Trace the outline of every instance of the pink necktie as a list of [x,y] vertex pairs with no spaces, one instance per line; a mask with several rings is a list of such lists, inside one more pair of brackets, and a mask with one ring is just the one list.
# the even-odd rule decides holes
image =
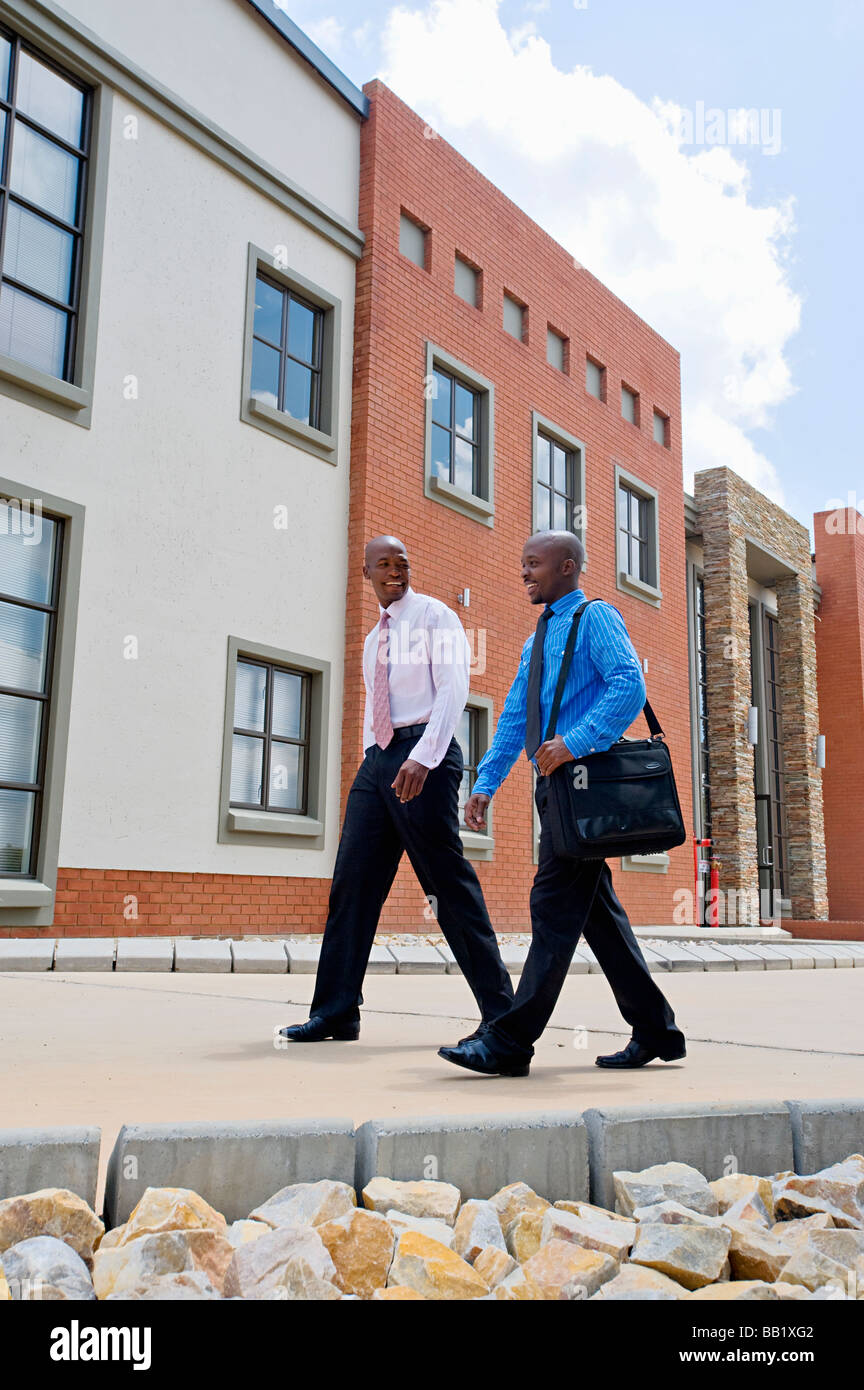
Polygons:
[[389,745],[393,737],[393,728],[390,708],[389,685],[389,630],[390,616],[385,610],[380,618],[378,644],[373,691],[373,726],[377,744],[383,749]]

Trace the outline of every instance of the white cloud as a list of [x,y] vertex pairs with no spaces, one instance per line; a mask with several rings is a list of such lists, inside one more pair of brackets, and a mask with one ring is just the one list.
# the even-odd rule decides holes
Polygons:
[[770,426],[775,408],[795,391],[783,352],[799,325],[800,301],[788,283],[789,242],[794,229],[792,199],[761,207],[749,202],[750,174],[742,151],[714,145],[684,154],[676,133],[681,113],[674,103],[656,98],[649,106],[613,78],[580,66],[568,73],[557,68],[548,43],[528,26],[507,33],[499,17],[499,0],[433,0],[422,10],[392,9],[382,35],[383,80],[640,315],[682,352],[685,470],[688,487],[694,470],[724,462],[777,500],[783,497],[774,463],[756,449],[746,431]]

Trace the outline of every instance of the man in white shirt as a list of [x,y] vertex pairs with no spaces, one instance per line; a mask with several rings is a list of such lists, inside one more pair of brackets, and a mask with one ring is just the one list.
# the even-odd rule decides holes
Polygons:
[[489,1024],[511,1007],[513,993],[474,869],[464,856],[458,825],[458,794],[463,772],[463,756],[454,731],[465,704],[469,686],[470,647],[457,615],[437,599],[418,594],[410,587],[410,563],[403,543],[392,536],[381,536],[367,543],[363,571],[379,600],[379,622],[365,640],[363,667],[366,696],[363,743],[366,754],[349,793],[329,901],[329,908],[309,1020],[280,1030],[291,1041],[354,1040],[359,1036],[361,989],[380,914],[405,851],[434,910],[440,927],[480,1008],[482,1024]]

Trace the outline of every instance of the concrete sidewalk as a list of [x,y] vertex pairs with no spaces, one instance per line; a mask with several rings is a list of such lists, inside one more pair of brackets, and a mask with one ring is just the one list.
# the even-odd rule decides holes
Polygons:
[[274,1046],[274,1029],[306,1017],[314,981],[311,976],[12,974],[0,975],[0,1043],[4,1064],[0,1078],[0,1113],[6,1126],[97,1124],[103,1128],[103,1155],[124,1122],[343,1116],[358,1122],[397,1115],[486,1113],[690,1101],[786,1099],[799,1096],[848,1098],[864,1096],[864,972],[852,969],[665,975],[661,981],[689,1041],[687,1062],[616,1074],[595,1067],[594,1055],[620,1047],[628,1035],[602,975],[570,977],[551,1023],[539,1044],[528,1079],[484,1078],[450,1067],[436,1056],[437,1047],[462,1035],[476,1020],[469,989],[459,976],[370,976],[366,980],[363,1031],[358,1043]]

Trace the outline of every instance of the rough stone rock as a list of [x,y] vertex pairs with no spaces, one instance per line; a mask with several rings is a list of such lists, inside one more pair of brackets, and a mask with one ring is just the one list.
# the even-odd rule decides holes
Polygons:
[[416,1217],[404,1212],[390,1209],[384,1215],[392,1227],[397,1238],[406,1230],[414,1230],[452,1248],[454,1233],[454,1228],[442,1221],[431,1218]]
[[603,1284],[596,1294],[592,1295],[592,1300],[639,1301],[666,1301],[682,1299],[688,1292],[681,1284],[655,1269],[626,1263],[614,1278]]
[[550,1239],[521,1267],[525,1277],[541,1289],[546,1300],[564,1300],[587,1299],[616,1274],[618,1266],[612,1258],[595,1250],[590,1250],[566,1240]]
[[122,1246],[145,1235],[157,1234],[166,1231],[208,1229],[224,1235],[227,1224],[223,1215],[210,1206],[200,1195],[190,1189],[176,1188],[152,1188],[148,1187],[127,1220],[117,1245]]
[[0,1266],[0,1301],[11,1301],[11,1292],[8,1283],[2,1270],[2,1266]]
[[668,1224],[696,1224],[717,1227],[722,1225],[722,1218],[705,1215],[683,1206],[679,1201],[666,1200],[643,1207],[638,1207],[634,1210],[632,1219],[639,1224],[650,1224],[656,1222],[662,1222]]
[[293,1184],[283,1188],[249,1214],[249,1220],[259,1221],[274,1229],[283,1226],[315,1226],[340,1217],[356,1209],[356,1194],[349,1184],[330,1180],[323,1180],[318,1182]]
[[119,1292],[109,1294],[105,1301],[206,1301],[221,1300],[223,1296],[210,1282],[202,1271],[185,1270],[179,1272],[160,1275],[148,1283],[130,1286]]
[[864,1232],[850,1229],[814,1231],[809,1234],[809,1243],[812,1248],[844,1265],[848,1269],[858,1272],[861,1268],[861,1262],[864,1257]]
[[630,1221],[631,1219],[611,1210],[586,1202],[566,1200],[560,1200],[553,1203],[555,1209],[569,1212],[584,1219],[588,1220],[598,1217],[609,1220],[622,1221]]
[[671,1162],[664,1164],[658,1164],[636,1172],[620,1171],[613,1173],[617,1211],[629,1217],[638,1208],[670,1200],[679,1202],[686,1207],[708,1216],[717,1216],[719,1208],[718,1200],[704,1176],[695,1168],[684,1163]]
[[492,1290],[519,1267],[517,1263],[506,1250],[496,1246],[487,1246],[478,1253],[473,1262],[474,1270],[487,1285]]
[[835,1229],[833,1218],[829,1213],[816,1213],[808,1217],[775,1222],[771,1228],[771,1233],[779,1236],[790,1244],[807,1243],[812,1231]]
[[514,1220],[523,1212],[538,1211],[545,1211],[550,1204],[547,1200],[540,1196],[524,1182],[517,1182],[508,1185],[498,1191],[489,1199],[498,1214],[502,1229],[506,1232]]
[[732,1275],[734,1280],[772,1282],[776,1280],[794,1252],[794,1248],[791,1244],[750,1222],[730,1220],[728,1211],[723,1218],[731,1235],[729,1254]]
[[104,1234],[104,1226],[86,1202],[76,1194],[66,1189],[47,1188],[0,1201],[0,1253],[18,1243],[40,1236],[53,1237],[65,1241],[91,1268],[94,1249]]
[[546,1295],[538,1284],[528,1277],[522,1267],[517,1267],[513,1272],[502,1280],[495,1288],[492,1293],[492,1298],[497,1301],[541,1301],[546,1299]]
[[336,1270],[335,1282],[344,1293],[368,1300],[376,1288],[385,1287],[394,1251],[395,1238],[393,1229],[385,1217],[377,1212],[354,1208],[351,1212],[316,1227],[317,1233],[329,1252]]
[[94,1300],[96,1296],[87,1264],[72,1246],[57,1236],[42,1235],[25,1239],[3,1251],[3,1270],[12,1301],[37,1301]]
[[167,1231],[139,1237],[127,1244],[96,1250],[93,1278],[97,1296],[102,1299],[151,1282],[162,1277],[191,1271],[202,1273],[221,1295],[227,1269],[235,1249],[224,1235],[209,1229],[198,1229]]
[[454,1226],[452,1246],[453,1250],[470,1264],[474,1263],[476,1256],[486,1247],[496,1247],[506,1253],[506,1244],[497,1211],[490,1201],[471,1199],[462,1204]]
[[775,1185],[775,1212],[778,1217],[800,1217],[821,1212],[831,1214],[837,1227],[864,1229],[864,1156],[855,1154],[812,1175],[793,1175]]
[[399,1181],[379,1176],[373,1178],[363,1190],[362,1195],[364,1206],[385,1215],[390,1208],[411,1216],[440,1220],[450,1227],[454,1225],[461,1201],[461,1195],[458,1189],[450,1183],[435,1181]]
[[414,1289],[403,1286],[377,1288],[371,1295],[371,1301],[426,1301],[421,1294],[417,1293]]
[[631,1252],[632,1262],[660,1270],[691,1290],[715,1281],[721,1276],[730,1245],[730,1232],[722,1228],[693,1224],[656,1222],[638,1228],[636,1241]]
[[848,1282],[849,1272],[843,1264],[809,1245],[798,1246],[778,1277],[777,1282],[801,1284],[812,1292],[826,1285],[840,1287],[845,1291]]
[[125,1223],[105,1232],[95,1248],[101,1250],[112,1248],[120,1244],[125,1233]]
[[280,1226],[256,1240],[243,1244],[235,1249],[225,1277],[224,1292],[226,1297],[240,1297],[258,1300],[319,1301],[339,1299],[342,1293],[336,1282],[336,1267],[316,1228],[309,1226]]
[[519,1213],[506,1229],[506,1246],[508,1251],[519,1263],[523,1263],[539,1250],[541,1244],[543,1223],[545,1216],[545,1209],[529,1209]]
[[418,1232],[407,1231],[399,1238],[388,1278],[388,1285],[412,1288],[425,1298],[438,1301],[483,1298],[489,1291],[488,1286],[472,1267],[451,1249]]
[[541,1230],[541,1246],[554,1239],[570,1241],[583,1247],[608,1255],[618,1263],[626,1259],[636,1235],[636,1222],[616,1220],[611,1221],[599,1216],[593,1216],[587,1219],[565,1211],[550,1208],[543,1215]]
[[722,1223],[742,1222],[769,1232],[772,1221],[772,1216],[760,1195],[755,1193],[749,1196],[744,1196],[729,1206],[719,1219]]
[[736,1173],[708,1183],[710,1188],[717,1198],[720,1214],[724,1213],[728,1208],[738,1203],[743,1198],[749,1198],[755,1195],[760,1198],[765,1207],[769,1220],[773,1220],[773,1190],[772,1181],[768,1178],[745,1174]]
[[805,1301],[813,1297],[810,1292],[804,1285],[776,1282],[773,1285],[778,1297],[781,1301]]
[[687,1301],[779,1301],[779,1297],[772,1283],[758,1280],[741,1280],[707,1285],[685,1295]]
[[225,1235],[230,1244],[235,1247],[256,1239],[268,1233],[272,1228],[264,1222],[246,1219],[234,1221],[227,1229]]

